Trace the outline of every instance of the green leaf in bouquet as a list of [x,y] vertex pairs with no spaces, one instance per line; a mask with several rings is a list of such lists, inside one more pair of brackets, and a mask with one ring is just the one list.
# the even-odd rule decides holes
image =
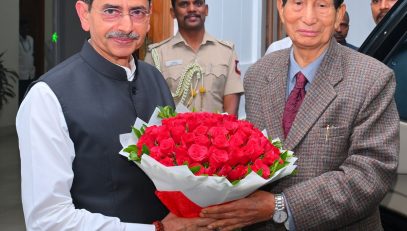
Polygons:
[[139,163],[141,162],[141,158],[139,157],[137,152],[135,151],[131,151],[128,158],[129,160],[134,161]]
[[276,167],[276,171],[277,171],[285,167],[290,163],[285,161],[283,164],[278,164],[277,169]]
[[270,143],[271,141],[273,145],[279,149],[282,149],[283,145],[281,141],[279,140],[277,140],[273,142],[271,138],[270,139]]
[[143,124],[140,130],[141,134],[144,134],[147,127],[147,125],[145,124]]
[[138,152],[138,149],[136,145],[130,145],[122,151],[129,153],[130,153],[134,151],[134,152]]
[[289,162],[287,161],[288,157],[291,157],[291,155],[289,155],[288,151],[286,151],[280,155],[281,160],[283,160],[283,163],[280,163],[280,160],[276,160],[270,168],[271,175],[273,175],[279,170],[289,165]]
[[286,151],[280,155],[280,158],[284,161],[286,161],[289,155],[288,156],[288,151]]
[[279,164],[279,160],[275,160],[274,162],[270,167],[270,175],[273,176],[277,170],[278,167],[280,163]]
[[142,153],[145,154],[149,155],[150,153],[149,148],[144,144],[143,143],[142,149]]
[[260,176],[264,175],[263,174],[263,169],[259,169],[256,173]]
[[247,172],[245,176],[245,177],[251,173],[253,171],[250,164],[249,163]]
[[239,180],[236,180],[230,183],[233,185],[236,185],[241,181]]
[[134,134],[135,134],[138,139],[140,139],[140,137],[144,134],[142,132],[133,126],[132,125],[132,130]]
[[166,106],[164,107],[159,107],[160,113],[159,111],[158,117],[162,119],[174,117],[178,114],[173,110],[175,109],[170,106]]
[[201,167],[202,166],[196,166],[188,168],[192,171],[191,172],[195,174],[196,173],[200,171]]

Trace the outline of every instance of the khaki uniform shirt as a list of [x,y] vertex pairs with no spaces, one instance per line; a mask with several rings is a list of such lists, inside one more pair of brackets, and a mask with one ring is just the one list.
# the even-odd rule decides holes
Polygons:
[[[213,112],[223,112],[223,96],[231,94],[238,94],[243,92],[243,87],[238,66],[238,60],[232,43],[218,40],[206,33],[197,54],[192,49],[178,32],[175,36],[160,43],[150,45],[146,56],[145,61],[155,66],[161,71],[167,82],[177,105],[180,101],[191,110]],[[190,79],[182,76],[192,75]],[[182,93],[177,95],[177,90]]]

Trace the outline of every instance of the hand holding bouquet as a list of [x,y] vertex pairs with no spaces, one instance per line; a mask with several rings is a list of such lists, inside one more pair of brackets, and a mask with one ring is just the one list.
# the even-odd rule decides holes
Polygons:
[[138,120],[133,128],[134,135],[126,134],[121,136],[121,143],[125,148],[120,152],[141,167],[154,183],[157,189],[156,194],[172,213],[184,217],[196,217],[203,207],[227,202],[245,197],[262,186],[292,173],[296,166],[293,165],[296,159],[290,151],[281,150],[281,142],[277,140],[271,141],[250,123],[243,120],[238,120],[232,115],[201,112],[187,112],[183,109],[177,108],[177,111],[184,111],[184,113],[177,113],[167,107],[155,111],[148,124]]

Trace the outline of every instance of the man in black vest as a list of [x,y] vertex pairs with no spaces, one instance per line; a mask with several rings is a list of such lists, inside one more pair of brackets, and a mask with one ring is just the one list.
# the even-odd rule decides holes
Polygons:
[[149,23],[151,4],[149,0],[78,0],[75,6],[83,29],[90,32],[90,39],[85,42],[81,51],[45,74],[32,85],[18,112],[17,123],[21,161],[22,187],[22,200],[27,230],[132,230],[145,231],[160,230],[164,227],[168,230],[207,230],[198,226],[208,225],[209,219],[186,219],[170,214],[154,194],[155,187],[148,177],[135,164],[117,154],[121,149],[119,135],[130,131],[130,127],[138,116],[147,122],[156,106],[174,105],[170,92],[162,75],[152,66],[136,59],[131,54],[141,46],[150,27]]

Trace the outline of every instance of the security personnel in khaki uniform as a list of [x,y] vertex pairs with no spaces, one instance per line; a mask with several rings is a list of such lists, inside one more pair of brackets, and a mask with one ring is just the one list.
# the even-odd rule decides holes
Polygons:
[[237,114],[240,94],[243,92],[243,88],[238,67],[238,60],[232,43],[219,40],[205,32],[204,23],[208,11],[208,7],[203,0],[172,0],[173,7],[171,11],[172,16],[177,19],[179,31],[175,36],[160,43],[150,45],[146,56],[145,61],[157,67],[163,74],[173,95],[175,103],[182,103],[192,110],[198,111],[219,112],[227,112],[230,114]]

